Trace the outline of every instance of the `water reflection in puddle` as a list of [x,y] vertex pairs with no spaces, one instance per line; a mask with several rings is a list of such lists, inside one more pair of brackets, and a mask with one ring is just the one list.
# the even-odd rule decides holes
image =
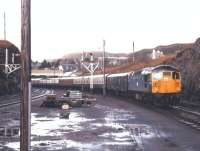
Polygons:
[[[55,113],[54,116],[49,117],[47,116],[41,116],[40,114],[32,113],[32,128],[31,126],[32,140],[31,144],[33,150],[38,150],[42,151],[49,150],[67,150],[65,149],[74,150],[93,150],[97,151],[104,150],[109,147],[104,146],[132,146],[133,149],[136,144],[142,144],[142,140],[154,137],[153,129],[149,126],[144,124],[133,124],[135,117],[132,112],[121,109],[113,109],[109,107],[97,105],[97,108],[105,109],[104,115],[102,118],[92,119],[87,118],[81,113],[74,112],[72,111],[69,116],[69,119],[61,119],[59,113]],[[13,142],[5,145],[10,148],[15,148],[15,150],[19,150],[19,142]],[[85,137],[87,139],[77,139],[78,136],[82,137],[92,134],[92,137]],[[68,133],[70,135],[65,135]],[[110,151],[111,149],[107,149]]]
[[69,119],[64,119],[60,118],[59,113],[54,117],[37,117],[37,115],[36,113],[32,113],[32,124],[31,131],[32,135],[49,136],[55,136],[62,135],[62,133],[60,133],[60,130],[65,131],[65,130],[73,132],[82,131],[80,130],[84,129],[84,128],[81,123],[86,122],[92,121],[94,119],[87,119],[80,115],[80,114],[73,112],[69,114]]
[[[126,142],[122,141],[115,142],[111,141],[101,142],[96,142],[84,143],[76,141],[70,140],[49,140],[47,141],[33,141],[31,142],[32,150],[45,151],[49,150],[53,151],[58,150],[77,150],[84,151],[82,150],[93,151],[101,151],[103,147],[103,146],[107,145],[111,146],[118,145],[122,145],[122,146],[126,145],[131,146],[132,144],[132,142]],[[12,148],[16,151],[19,151],[19,142],[13,142],[8,144],[7,143],[7,147]],[[109,151],[111,151],[110,149]]]

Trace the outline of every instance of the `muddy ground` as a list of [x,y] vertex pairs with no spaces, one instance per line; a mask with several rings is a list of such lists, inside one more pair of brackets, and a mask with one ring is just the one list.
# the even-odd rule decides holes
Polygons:
[[[90,151],[200,151],[200,146],[199,142],[200,138],[200,132],[182,124],[172,118],[170,114],[166,115],[148,109],[120,99],[108,97],[104,98],[101,96],[96,96],[97,100],[95,105],[89,106],[86,105],[80,108],[72,108],[68,119],[61,118],[60,114],[64,111],[60,109],[52,108],[40,108],[39,106],[44,98],[37,100],[32,103],[32,140],[31,145],[33,151]],[[0,127],[17,127],[19,118],[19,106],[14,106],[16,107],[0,109]],[[16,135],[15,137],[0,137],[0,144],[1,142],[0,150],[9,150],[7,151],[19,150],[19,139]],[[62,94],[63,92],[59,90],[57,94]]]

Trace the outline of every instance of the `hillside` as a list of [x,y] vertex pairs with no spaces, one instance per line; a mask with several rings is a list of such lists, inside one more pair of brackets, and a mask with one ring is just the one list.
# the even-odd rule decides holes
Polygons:
[[[76,53],[70,53],[62,57],[64,58],[61,59],[80,59],[82,55],[82,53],[78,52]],[[107,52],[106,51],[105,56],[114,57],[127,57],[127,54],[125,53],[111,53]],[[89,53],[92,53],[96,58],[101,57],[103,56],[103,52],[101,51],[92,51],[90,52],[84,52],[84,56],[89,56]]]
[[[155,49],[163,51],[164,55],[164,56],[158,59],[154,60],[149,59],[149,55],[151,54],[152,50],[153,49],[145,49],[136,53],[137,63],[134,64],[132,63],[127,64],[115,67],[111,67],[106,69],[106,73],[130,72],[146,67],[153,66],[161,64],[168,64],[176,66],[180,71],[181,73],[183,87],[182,98],[187,101],[200,101],[200,70],[200,38],[198,38],[194,44],[175,44],[167,46],[159,46],[155,48]],[[98,73],[102,73],[102,71],[98,71]]]
[[[165,45],[161,45],[154,48],[144,49],[143,49],[139,51],[135,52],[135,58],[136,62],[140,62],[144,60],[150,60],[150,57],[152,53],[153,49],[158,50],[162,52],[163,52],[164,55],[175,55],[183,51],[188,48],[192,48],[193,43],[192,45],[192,43],[188,43],[184,44],[177,44]],[[129,57],[132,57],[133,54],[129,54]]]
[[[138,59],[136,64],[131,63],[115,67],[111,67],[106,69],[106,73],[130,72],[146,67],[153,66],[161,64],[169,64],[174,66],[178,68],[181,72],[183,91],[181,95],[183,100],[190,101],[200,101],[200,70],[200,38],[198,38],[194,44],[175,44],[168,46],[159,46],[155,48],[161,50],[166,55],[158,59],[154,60],[149,59],[148,55],[152,52],[152,49],[145,49],[141,51],[136,53],[137,59]],[[103,73],[99,69],[98,73]]]
[[[147,60],[140,63],[135,63],[137,64],[130,63],[119,66],[111,67],[106,68],[106,73],[117,73],[126,72],[130,72],[141,69],[147,67],[155,66],[161,64],[162,64],[175,58],[175,55],[167,55],[169,56],[164,56],[158,59],[154,60]],[[95,73],[103,73],[101,72],[103,71],[99,70]]]
[[[139,51],[135,52],[135,59],[136,63],[139,63],[144,61],[149,61],[151,60],[151,56],[153,49],[161,51],[164,55],[175,55],[181,52],[186,49],[192,48],[193,43],[185,43],[181,44],[177,43],[178,44],[165,45],[161,45],[157,46],[154,48],[143,49]],[[58,59],[62,62],[67,60],[70,62],[72,61],[70,60],[80,60],[82,55],[82,52],[78,52],[76,53],[70,53],[64,56],[60,59]],[[123,57],[130,58],[130,62],[132,59],[131,59],[133,54],[132,53],[128,54],[124,53],[114,53],[106,52],[105,56],[108,57],[114,57],[118,58],[119,57]],[[102,51],[94,51],[90,52],[86,52],[85,51],[84,56],[89,56],[89,53],[93,53],[94,57],[97,58],[102,57],[103,54]],[[130,51],[129,51],[127,52],[132,52]],[[74,61],[76,62],[78,61]]]
[[177,56],[171,60],[166,61],[166,62],[164,63],[173,65],[179,68],[181,72],[183,84],[183,97],[188,101],[200,101],[200,77],[200,39],[199,37],[191,48],[188,48],[181,52],[177,54]]

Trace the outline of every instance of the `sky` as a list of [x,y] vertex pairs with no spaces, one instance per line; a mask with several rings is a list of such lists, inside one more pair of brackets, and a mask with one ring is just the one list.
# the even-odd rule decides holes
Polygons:
[[[31,15],[32,59],[40,61],[44,59],[55,59],[63,56],[68,53],[75,52],[102,50],[103,39],[106,39],[106,51],[116,53],[121,52],[128,53],[132,53],[132,43],[134,40],[136,51],[146,48],[152,48],[158,45],[166,45],[174,43],[185,43],[194,42],[200,35],[200,8],[199,10],[200,0],[31,0]],[[21,0],[0,0],[0,39],[4,39],[3,16],[3,12],[6,12],[6,38],[20,48],[21,36]]]

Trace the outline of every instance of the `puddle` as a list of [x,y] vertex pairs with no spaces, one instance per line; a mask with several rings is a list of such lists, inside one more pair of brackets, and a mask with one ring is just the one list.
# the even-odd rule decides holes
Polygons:
[[36,113],[32,113],[32,117],[31,122],[32,120],[31,134],[37,136],[60,136],[63,134],[59,131],[68,132],[75,132],[83,130],[84,128],[82,123],[87,122],[93,121],[95,119],[89,119],[85,118],[78,114],[74,112],[71,112],[69,116],[69,119],[64,119],[60,118],[60,114],[58,113],[56,117],[38,117]]
[[123,142],[131,141],[130,140],[130,133],[127,131],[122,131],[124,132],[119,132],[113,133],[115,132],[109,133],[105,133],[101,135],[98,135],[101,137],[112,138],[116,141],[118,141],[122,143]]
[[7,144],[6,143],[6,147],[11,148],[15,151],[20,151],[20,143],[18,142],[11,142]]
[[115,112],[128,113],[132,113],[132,112],[122,109],[117,108],[113,108],[109,106],[106,106],[97,104],[94,106],[98,109],[110,111]]
[[115,108],[112,108],[108,106],[98,105],[98,103],[95,107],[102,110],[105,110],[106,115],[105,120],[108,121],[121,121],[134,119],[136,118],[134,114],[134,112],[127,111],[127,110]]
[[[101,118],[94,119],[86,118],[84,114],[72,111],[69,115],[69,119],[60,118],[60,113],[55,112],[46,115],[52,115],[50,116],[41,116],[41,114],[33,113],[31,114],[32,118],[31,135],[32,133],[31,142],[32,150],[44,151],[49,150],[53,151],[58,150],[82,151],[85,150],[90,151],[112,150],[112,147],[122,148],[118,150],[123,150],[128,147],[134,150],[136,145],[142,148],[144,140],[149,139],[155,137],[155,132],[153,128],[147,125],[143,124],[134,124],[135,120],[134,112],[127,111],[122,109],[113,109],[109,107],[97,105],[97,107],[105,109],[104,114],[106,115]],[[16,151],[20,150],[19,149],[19,142],[11,142],[5,145],[10,148],[15,148]]]
[[[118,142],[108,141],[99,143],[99,142],[82,143],[77,141],[69,140],[50,140],[46,141],[32,141],[31,144],[32,147],[31,148],[32,150],[45,151],[66,150],[77,150],[81,151],[85,150],[90,151],[90,150],[100,151],[102,150],[103,146],[108,145],[112,146],[115,145],[130,145],[131,147],[132,143],[130,142]],[[19,142],[12,142],[7,144],[7,147],[12,148],[14,148],[15,151],[19,151]]]
[[91,125],[93,126],[90,126],[94,128],[95,126],[96,128],[103,127],[109,127],[113,129],[123,129],[123,126],[119,124],[115,123],[92,123]]

